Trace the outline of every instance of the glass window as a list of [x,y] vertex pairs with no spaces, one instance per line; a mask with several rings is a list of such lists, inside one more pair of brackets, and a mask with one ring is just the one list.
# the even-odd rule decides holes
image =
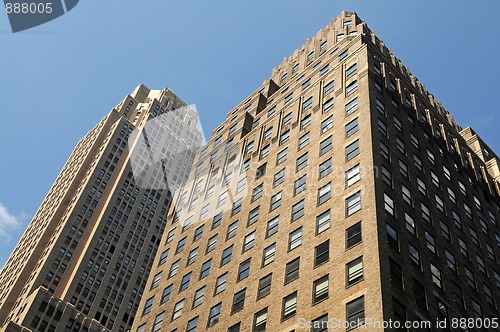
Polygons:
[[323,90],[324,94],[325,95],[326,95],[333,91],[335,86],[334,85],[334,81],[332,81],[330,82],[325,85]]
[[292,317],[296,314],[297,308],[297,292],[295,292],[283,298],[282,311],[282,320],[284,320],[288,319]]
[[212,259],[209,259],[209,260],[203,263],[201,268],[200,279],[202,279],[206,277],[210,272],[211,265],[212,261]]
[[271,288],[272,278],[272,274],[268,274],[268,275],[264,277],[259,280],[258,289],[257,299],[260,299],[269,294],[270,294]]
[[209,239],[207,243],[207,247],[206,252],[207,253],[211,252],[216,246],[218,235],[219,234],[216,234],[210,238]]
[[292,206],[292,222],[298,219],[304,215],[304,204],[305,202],[303,198],[302,200]]
[[306,153],[299,157],[296,161],[296,172],[300,171],[301,170],[307,166],[308,162],[308,154],[306,151]]
[[294,182],[294,195],[296,195],[302,192],[306,189],[306,175],[304,175],[298,179]]
[[233,247],[231,244],[231,246],[225,249],[222,254],[221,262],[221,266],[225,265],[226,264],[231,261]]
[[346,182],[348,188],[357,182],[360,181],[360,165],[358,164],[347,171],[345,174]]
[[162,294],[161,304],[162,304],[168,301],[170,298],[173,286],[173,284],[167,286],[164,290]]
[[321,278],[313,282],[313,304],[315,304],[329,297],[329,277],[330,276],[326,275]]
[[333,128],[333,115],[328,116],[326,119],[321,122],[321,132],[324,133],[330,129]]
[[289,249],[289,251],[294,249],[301,245],[302,241],[302,227],[300,227],[289,234],[288,251]]
[[209,314],[208,325],[209,327],[214,325],[219,322],[220,310],[221,312],[222,303],[219,303],[211,308]]
[[353,261],[352,261],[346,265],[347,277],[347,286],[349,286],[362,280],[363,280],[363,261],[362,257],[360,257]]
[[300,150],[309,144],[310,133],[308,132],[299,138],[298,145],[298,149]]
[[360,242],[362,241],[362,231],[361,222],[359,222],[354,225],[350,227],[346,230],[346,249],[348,249]]
[[364,296],[362,296],[346,304],[346,311],[347,321],[350,327],[353,327],[358,326],[364,324],[365,315],[364,308]]
[[347,138],[358,132],[359,129],[358,124],[358,118],[356,118],[344,126],[346,127],[345,128],[346,138]]
[[232,307],[231,311],[232,313],[236,312],[240,310],[244,307],[244,303],[246,294],[246,288],[244,288],[244,289],[234,294],[233,299]]
[[285,284],[290,282],[295,279],[298,278],[299,274],[300,261],[300,257],[286,264],[285,275]]
[[268,237],[274,234],[278,231],[279,220],[279,216],[276,216],[267,223],[266,237]]
[[249,259],[240,264],[238,272],[238,276],[237,281],[240,281],[244,279],[249,276],[250,270],[251,260]]
[[346,97],[347,97],[353,94],[357,91],[358,87],[358,83],[357,81],[353,81],[353,82],[349,84],[346,88]]
[[255,239],[255,231],[245,236],[244,240],[243,251],[244,253],[252,248],[253,248]]
[[270,209],[271,211],[281,206],[282,196],[282,192],[280,191],[271,197],[270,205]]
[[262,332],[266,331],[267,319],[267,306],[266,308],[260,311],[254,315],[254,322],[252,332]]
[[319,205],[325,202],[331,198],[331,183],[327,183],[327,184],[318,189],[318,205]]
[[328,261],[329,259],[329,240],[328,240],[324,242],[315,247],[315,252],[314,267],[318,266]]
[[220,293],[225,290],[227,279],[228,274],[227,272],[217,278],[216,282],[215,291],[215,295]]
[[262,266],[265,266],[273,262],[275,258],[276,250],[276,245],[274,242],[273,244],[267,247],[263,250],[263,257]]
[[356,74],[357,72],[357,64],[353,64],[348,68],[346,70],[346,80],[350,78]]
[[185,300],[186,299],[182,299],[182,300],[176,303],[174,307],[172,316],[172,320],[174,320],[180,317],[182,313],[183,308]]
[[330,210],[327,210],[316,217],[316,234],[319,234],[330,228]]
[[360,210],[361,210],[361,193],[359,190],[358,192],[353,195],[352,195],[346,199],[346,215],[349,216]]
[[352,159],[359,154],[359,140],[356,140],[345,148],[345,151],[346,161],[348,161]]
[[358,98],[356,97],[345,105],[346,116],[348,116],[358,110]]

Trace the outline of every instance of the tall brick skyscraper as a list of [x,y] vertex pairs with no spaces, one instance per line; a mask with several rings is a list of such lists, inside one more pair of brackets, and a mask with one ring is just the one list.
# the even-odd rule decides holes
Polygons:
[[124,331],[130,328],[166,223],[166,216],[172,197],[171,191],[186,182],[194,157],[194,151],[201,145],[203,136],[197,127],[198,119],[196,111],[186,105],[168,89],[156,91],[140,85],[96,125],[77,145],[0,274],[0,331]]
[[[344,12],[272,71],[272,76],[228,114],[227,120],[216,129],[207,145],[198,151],[189,185],[175,195],[163,238],[134,323],[132,332],[169,331],[327,331],[327,321],[330,327],[365,324],[369,331],[378,330],[372,323],[386,320],[420,322],[459,318],[493,318],[498,316],[497,304],[500,299],[499,158],[470,128],[462,130],[444,108],[355,14]],[[228,181],[237,183],[236,190],[225,190]],[[220,203],[232,202],[232,209],[219,208]],[[436,325],[416,331],[436,330]]]

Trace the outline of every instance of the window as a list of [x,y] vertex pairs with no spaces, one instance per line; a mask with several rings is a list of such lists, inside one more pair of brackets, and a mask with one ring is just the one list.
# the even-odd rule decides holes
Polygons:
[[282,169],[274,175],[273,184],[274,188],[275,187],[284,182],[285,173],[285,169]]
[[175,235],[176,228],[175,228],[170,231],[169,232],[167,236],[166,243],[166,244],[171,242],[173,239]]
[[289,103],[293,98],[293,92],[289,94],[285,97],[284,101],[285,105]]
[[391,215],[393,216],[395,215],[394,202],[388,195],[384,193],[384,207],[387,212]]
[[201,268],[200,279],[202,279],[208,275],[210,271],[212,260],[213,259],[209,259],[209,260],[203,263]]
[[347,188],[351,186],[360,180],[360,165],[359,164],[349,169],[345,174]]
[[219,234],[216,234],[210,238],[209,239],[207,243],[207,247],[206,252],[207,253],[211,252],[216,246],[218,235]]
[[381,142],[380,143],[380,154],[386,159],[390,161],[390,150],[388,146],[385,143]]
[[292,222],[298,219],[304,215],[304,204],[305,202],[303,198],[302,200],[292,206]]
[[392,187],[393,184],[392,179],[392,173],[384,166],[382,166],[382,179],[385,183],[391,187]]
[[324,76],[329,70],[329,66],[328,64],[326,65],[320,69],[320,77]]
[[221,265],[222,266],[226,264],[231,261],[233,247],[231,244],[231,246],[225,249],[222,254]]
[[285,284],[290,282],[298,278],[299,274],[300,261],[300,257],[286,264],[285,275]]
[[274,242],[273,244],[265,248],[264,247],[263,254],[262,266],[265,266],[273,262],[275,258],[276,250],[276,245]]
[[357,81],[353,81],[353,82],[349,84],[346,88],[346,97],[347,97],[353,94],[357,91],[358,87],[358,83]]
[[232,313],[236,312],[240,310],[244,307],[244,303],[246,294],[246,288],[244,288],[244,289],[234,294],[233,299],[232,307],[231,311]]
[[420,255],[418,249],[411,244],[408,245],[408,246],[410,258],[410,262],[415,265],[419,270],[420,268]]
[[219,197],[218,200],[217,207],[219,207],[223,205],[224,205],[227,200],[228,194],[227,190],[226,192],[222,193]]
[[328,183],[322,187],[318,189],[318,205],[319,205],[325,202],[331,198],[331,183]]
[[400,289],[404,288],[403,287],[402,269],[400,265],[395,262],[392,258],[389,259],[390,265],[390,275],[391,283],[395,286]]
[[299,138],[298,145],[298,149],[300,150],[309,144],[310,133],[308,132]]
[[409,214],[405,212],[405,220],[406,228],[411,234],[416,235],[415,222],[414,218],[409,215]]
[[315,252],[314,267],[316,267],[328,261],[329,259],[329,240],[328,240],[324,242],[315,247]]
[[160,272],[154,276],[150,290],[151,289],[153,289],[159,286],[162,275],[162,272]]
[[244,240],[243,251],[244,252],[245,252],[251,249],[254,245],[255,235],[255,231],[245,236]]
[[261,332],[266,331],[267,319],[267,306],[266,308],[260,311],[254,315],[254,322],[252,332]]
[[210,327],[218,323],[221,309],[222,303],[219,303],[211,308],[209,313],[208,326]]
[[240,281],[248,277],[250,270],[251,260],[249,259],[242,263],[241,263],[239,267],[237,281]]
[[451,242],[451,239],[450,232],[449,228],[447,224],[441,220],[440,219],[440,223],[441,233],[444,238]]
[[182,313],[183,308],[185,300],[186,299],[182,299],[182,300],[176,303],[174,307],[172,317],[172,321],[180,317]]
[[[486,265],[484,259],[480,256],[476,254],[476,258],[478,265],[479,271],[486,275],[488,274],[486,269]],[[454,261],[454,256],[453,258],[453,263]]]
[[447,262],[447,266],[454,271],[456,271],[456,262],[455,257],[451,252],[446,249],[445,250],[445,255]]
[[279,216],[276,216],[267,223],[266,236],[267,237],[269,237],[274,234],[278,231],[279,220]]
[[350,227],[346,230],[346,249],[348,249],[360,242],[362,241],[362,233],[361,222],[359,222],[354,225]]
[[323,113],[326,113],[334,107],[334,101],[333,97],[323,103],[322,110]]
[[260,157],[260,159],[262,159],[266,157],[269,153],[270,148],[270,144],[268,144],[261,148]]
[[352,114],[353,113],[358,110],[358,98],[356,97],[345,105],[346,116],[348,116]]
[[[245,177],[244,179],[240,180],[237,184],[236,190],[236,194],[238,194],[242,192],[242,191],[246,189],[246,184],[247,186],[246,179]],[[208,208],[208,205],[207,206]]]
[[228,328],[227,332],[240,332],[241,322],[238,322],[238,323]]
[[442,288],[442,282],[441,271],[435,266],[431,263],[430,264],[430,268],[432,277],[432,281],[434,284],[440,288]]
[[346,74],[346,80],[350,78],[356,74],[357,72],[357,64],[355,64],[353,65],[348,68],[347,67]]
[[188,321],[186,332],[195,332],[196,330],[199,317],[198,316]]
[[310,323],[312,323],[312,327],[311,332],[328,332],[328,326],[329,322],[328,318],[328,314],[326,314],[322,316],[315,319]]
[[306,175],[304,175],[298,179],[294,182],[294,195],[296,195],[302,192],[306,189]]
[[189,265],[195,262],[198,252],[198,247],[192,250],[191,250],[188,256],[187,265]]
[[363,280],[363,261],[362,257],[360,257],[353,261],[352,261],[346,265],[347,277],[347,286],[353,285],[353,284]]
[[461,254],[468,258],[469,256],[468,250],[468,246],[467,246],[466,242],[459,237],[458,240],[459,246],[459,250]]
[[403,154],[405,155],[406,154],[405,147],[405,143],[398,137],[396,137],[396,146],[399,151]]
[[435,254],[436,254],[436,242],[434,236],[433,236],[427,231],[425,231],[426,245],[429,250]]
[[150,312],[154,301],[154,296],[153,296],[146,301],[142,315],[144,315]]
[[300,171],[301,170],[307,166],[308,162],[308,153],[305,153],[296,160],[296,172]]
[[234,222],[228,226],[227,230],[227,234],[226,239],[227,240],[235,236],[236,234],[238,225],[238,221],[236,221]]
[[190,281],[192,273],[190,271],[189,273],[183,276],[181,281],[180,292],[188,288],[189,286]]
[[352,159],[359,154],[359,140],[356,140],[345,148],[345,151],[346,161],[348,161]]
[[226,286],[227,278],[228,274],[227,272],[217,278],[215,288],[215,294],[213,295],[216,295],[220,293],[225,290]]
[[405,202],[412,206],[413,205],[412,201],[412,197],[411,192],[406,186],[402,185],[402,196]]
[[195,232],[193,242],[194,242],[200,239],[203,233],[204,227],[204,225],[202,225],[196,229]]
[[334,90],[334,81],[330,81],[332,82],[327,83],[324,87],[323,91],[324,95],[327,95],[328,94]]
[[288,148],[286,148],[278,152],[277,156],[276,165],[279,165],[283,163],[287,158]]
[[256,187],[255,187],[252,193],[252,202],[258,199],[262,196],[263,186],[262,184]]
[[310,85],[311,81],[309,78],[308,80],[303,83],[302,84],[302,90],[303,90],[307,89]]
[[388,224],[387,223],[387,228],[388,244],[395,249],[399,251],[399,247],[398,234],[396,230],[391,226]]
[[[339,54],[338,58],[339,62],[345,59],[348,55],[348,50],[343,51],[341,54]],[[333,50],[332,53],[334,53]]]
[[345,128],[346,138],[347,138],[358,132],[359,128],[358,127],[358,118],[356,118],[344,126],[346,127]]
[[260,299],[269,294],[271,290],[272,274],[270,274],[264,277],[259,280],[258,289],[257,299]]
[[248,219],[247,226],[249,226],[258,221],[259,217],[259,208],[260,208],[259,206],[250,211],[248,215]]
[[301,130],[309,126],[311,122],[311,114],[308,115],[303,118],[302,118],[301,122],[300,127]]
[[281,204],[282,192],[280,191],[271,197],[270,204],[270,210],[272,211],[277,208],[281,206]]
[[378,129],[383,135],[387,137],[388,135],[388,130],[387,126],[382,120],[378,119]]
[[302,241],[302,227],[300,227],[289,234],[288,249],[290,251],[296,248],[301,245]]
[[282,311],[282,320],[284,320],[288,319],[292,317],[296,314],[297,308],[297,292],[295,292],[283,298]]
[[364,322],[365,317],[364,308],[364,297],[362,296],[346,304],[346,311],[347,321],[350,327],[354,328],[355,327],[363,324]]
[[330,228],[330,210],[327,210],[316,217],[316,234],[319,234]]
[[351,196],[346,199],[346,215],[349,216],[360,210],[361,210],[361,193],[359,190],[358,192]]
[[376,102],[376,108],[378,112],[385,116],[385,106],[383,102],[379,99],[377,97]]
[[165,312],[161,312],[163,313],[158,314],[155,319],[152,331],[155,332],[161,330],[165,314]]
[[313,304],[319,303],[321,301],[329,297],[329,275],[326,275],[321,278],[313,282]]
[[164,290],[162,294],[161,304],[162,304],[168,301],[170,298],[173,286],[173,284],[167,286]]
[[476,288],[475,278],[472,271],[466,267],[464,267],[466,277],[466,281],[469,286],[475,290]]
[[333,128],[333,115],[328,116],[326,119],[321,122],[321,133],[324,133],[330,129]]
[[[303,111],[305,111],[312,107],[313,99],[314,98],[310,97],[308,99],[304,101],[302,105],[303,109]],[[305,118],[304,118],[301,125],[301,129],[305,128],[310,122],[310,118],[309,116]],[[306,118],[308,118],[307,122],[309,123],[306,125],[303,124]]]
[[212,225],[212,229],[214,229],[219,226],[222,220],[222,212],[218,214],[213,217]]
[[159,266],[165,263],[166,263],[169,252],[170,249],[165,249],[167,250],[163,251],[160,257],[159,264],[158,264]]
[[283,132],[280,137],[280,145],[283,144],[289,140],[290,136],[290,130],[287,130]]

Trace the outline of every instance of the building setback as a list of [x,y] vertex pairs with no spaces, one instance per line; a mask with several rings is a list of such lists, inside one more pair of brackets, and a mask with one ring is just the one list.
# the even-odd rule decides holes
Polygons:
[[[124,331],[131,328],[146,281],[166,224],[166,217],[172,198],[171,191],[186,182],[194,157],[193,150],[201,145],[203,136],[197,127],[198,123],[197,113],[168,89],[151,90],[141,84],[80,140],[0,273],[0,331]],[[128,146],[129,136],[134,138]]]
[[[364,322],[369,330],[377,330],[372,321],[432,321],[456,318],[497,318],[500,298],[499,158],[470,128],[462,130],[443,107],[375,35],[355,13],[344,12],[274,69],[271,77],[227,115],[227,119],[213,132],[211,140],[197,154],[188,186],[176,193],[161,243],[132,330],[136,332],[167,331],[327,331],[326,321],[354,326]],[[414,330],[436,330],[436,325]],[[236,183],[228,191],[226,183]],[[231,207],[220,206],[230,201]]]

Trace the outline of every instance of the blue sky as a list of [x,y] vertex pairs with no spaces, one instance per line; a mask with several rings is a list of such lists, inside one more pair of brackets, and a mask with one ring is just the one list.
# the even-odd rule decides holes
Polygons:
[[272,69],[343,10],[356,11],[360,16],[444,105],[462,126],[472,126],[494,150],[500,151],[498,103],[495,98],[499,95],[500,57],[500,1],[387,1],[383,0],[345,1],[336,0],[286,1],[162,1],[156,0],[128,1],[118,0],[94,1],[85,0],[67,14],[42,26],[16,34],[11,33],[6,13],[0,12],[0,87],[2,126],[0,133],[0,267],[5,262],[78,140],[114,106],[141,82],[153,89],[169,87],[189,104],[196,104],[206,135],[225,118],[226,113],[270,76]]

